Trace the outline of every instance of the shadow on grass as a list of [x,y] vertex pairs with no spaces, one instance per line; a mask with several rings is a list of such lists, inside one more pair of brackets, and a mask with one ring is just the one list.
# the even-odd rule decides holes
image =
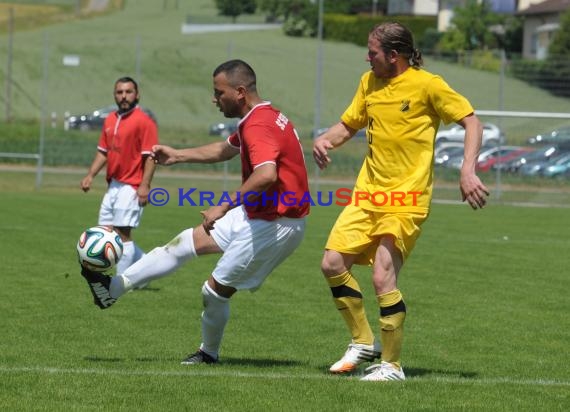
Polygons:
[[132,289],[134,290],[132,291],[138,293],[143,292],[157,292],[161,290],[161,288],[150,286],[144,286],[146,287]]
[[[433,369],[409,367],[404,367],[405,376],[409,378],[415,377],[432,376],[438,376],[450,378],[474,379],[479,375],[473,372]],[[340,374],[332,374],[328,371],[330,366],[323,365],[317,369],[327,375],[338,376],[344,376],[361,377],[366,374],[365,367],[362,366],[355,371],[350,373]]]
[[[303,365],[302,362],[291,360],[284,360],[264,358],[240,358],[224,357],[220,359],[219,365],[224,366],[250,366],[260,368],[290,367]],[[83,360],[96,363],[120,363],[134,361],[143,363],[162,362],[172,362],[179,363],[183,357],[167,359],[169,358],[151,356],[145,357],[138,357],[133,359],[114,357],[106,357],[94,355],[92,356],[85,356]]]
[[424,368],[404,367],[404,370],[407,377],[421,377],[431,375],[438,376],[459,378],[466,379],[471,379],[475,378],[479,375],[474,372],[452,370],[430,369]]
[[134,361],[137,362],[145,362],[147,363],[158,362],[162,363],[167,362],[172,362],[179,363],[183,358],[182,356],[174,358],[168,358],[156,356],[141,357],[131,358],[107,357],[95,355],[91,356],[84,356],[83,360],[96,363],[125,363]]
[[83,359],[87,361],[93,362],[97,362],[114,363],[125,362],[125,358],[117,358],[109,357],[109,358],[97,356],[85,356]]
[[224,357],[220,359],[220,365],[251,366],[262,368],[284,367],[299,366],[304,364],[298,361],[291,360],[287,360],[256,358],[240,358]]

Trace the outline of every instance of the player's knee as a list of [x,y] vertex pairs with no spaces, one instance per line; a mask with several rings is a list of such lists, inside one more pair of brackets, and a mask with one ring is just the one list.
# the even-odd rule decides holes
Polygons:
[[328,250],[324,254],[321,264],[321,270],[324,275],[328,277],[333,276],[340,274],[344,272],[348,269],[345,264],[340,253]]
[[203,306],[206,307],[212,304],[226,303],[229,299],[217,293],[208,283],[208,281],[205,281],[202,287]]
[[131,240],[131,227],[119,226],[113,226],[113,229],[118,233],[120,237],[123,242],[126,242]]

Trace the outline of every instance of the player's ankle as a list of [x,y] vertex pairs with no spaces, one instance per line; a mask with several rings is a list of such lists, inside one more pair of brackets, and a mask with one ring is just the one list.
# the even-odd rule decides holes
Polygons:
[[133,285],[131,283],[127,278],[122,275],[117,275],[112,277],[109,291],[112,298],[117,299],[121,296],[133,289]]

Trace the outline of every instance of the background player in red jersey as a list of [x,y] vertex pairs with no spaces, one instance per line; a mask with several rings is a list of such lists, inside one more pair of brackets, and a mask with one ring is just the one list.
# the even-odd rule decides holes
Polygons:
[[106,166],[106,179],[109,186],[100,206],[98,225],[112,226],[122,239],[124,248],[122,257],[116,266],[119,274],[143,256],[143,252],[132,239],[132,229],[139,226],[143,208],[147,203],[152,179],[155,168],[155,164],[151,155],[153,146],[158,143],[157,127],[153,119],[138,106],[140,95],[136,81],[129,77],[121,77],[114,84],[114,96],[118,109],[106,118],[101,133],[96,154],[87,174],[80,183],[81,189],[85,192],[90,190],[93,178]]
[[[202,315],[202,342],[198,350],[183,360],[182,364],[216,363],[225,327],[229,318],[229,300],[238,289],[257,290],[270,273],[300,245],[304,235],[305,217],[309,212],[309,203],[303,201],[303,197],[309,190],[304,157],[297,133],[287,117],[258,96],[256,85],[256,76],[252,68],[242,60],[230,60],[217,67],[213,74],[214,95],[213,101],[227,118],[240,118],[237,132],[229,136],[227,140],[187,149],[179,149],[158,145],[153,148],[155,158],[158,163],[166,165],[183,162],[206,163],[224,161],[240,155],[242,167],[242,185],[229,196],[231,202],[215,205],[202,212],[203,222],[196,227],[183,231],[165,246],[156,248],[121,274],[112,278],[83,268],[82,273],[88,283],[97,305],[103,309],[112,305],[120,296],[137,286],[171,273],[188,260],[204,254],[220,253],[221,257],[202,288],[204,307]],[[244,200],[245,193],[256,193]]]

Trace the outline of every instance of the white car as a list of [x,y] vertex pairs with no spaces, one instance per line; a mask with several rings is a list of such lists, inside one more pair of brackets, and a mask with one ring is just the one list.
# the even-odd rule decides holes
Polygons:
[[[460,125],[455,125],[448,129],[439,130],[436,135],[435,144],[438,145],[447,142],[464,142],[465,130]],[[504,133],[495,125],[491,123],[484,123],[483,126],[482,146],[493,145],[499,143],[503,143],[505,139]]]

